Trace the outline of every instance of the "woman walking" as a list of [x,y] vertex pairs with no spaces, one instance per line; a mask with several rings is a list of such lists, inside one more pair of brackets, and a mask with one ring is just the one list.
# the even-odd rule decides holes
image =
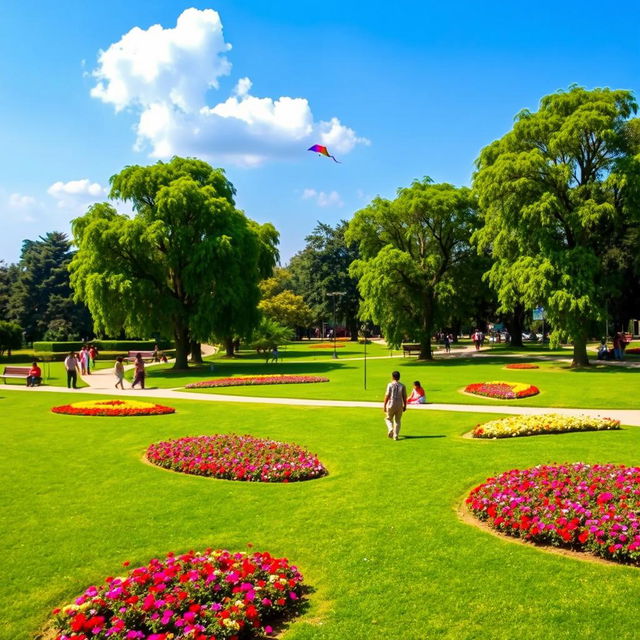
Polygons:
[[138,353],[135,360],[134,364],[135,370],[135,377],[131,387],[133,390],[138,382],[143,390],[145,387],[145,367],[144,362],[142,358],[141,353]]
[[124,390],[123,382],[124,378],[124,370],[123,357],[118,357],[115,364],[114,369],[114,373],[117,380],[115,385],[115,389],[119,387]]

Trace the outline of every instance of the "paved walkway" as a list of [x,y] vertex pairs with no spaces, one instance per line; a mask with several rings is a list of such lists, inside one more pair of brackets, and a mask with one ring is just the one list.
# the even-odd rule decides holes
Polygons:
[[[89,395],[104,395],[168,400],[172,399],[209,402],[224,402],[297,406],[332,407],[381,409],[382,402],[351,401],[287,398],[259,397],[228,395],[213,393],[195,393],[170,389],[151,388],[143,390],[115,390],[112,385],[108,389],[95,386],[74,390],[58,387],[45,386],[35,388],[13,385],[0,385],[0,390],[22,391],[28,393],[40,393],[55,392],[71,393],[78,396]],[[608,417],[620,420],[623,425],[640,426],[640,410],[559,408],[541,407],[527,407],[511,405],[477,405],[433,403],[419,406],[409,406],[410,410],[425,411],[445,411],[502,414],[511,415],[533,415],[547,413],[555,413],[563,415],[583,415],[601,417]],[[108,374],[112,377],[110,369]]]

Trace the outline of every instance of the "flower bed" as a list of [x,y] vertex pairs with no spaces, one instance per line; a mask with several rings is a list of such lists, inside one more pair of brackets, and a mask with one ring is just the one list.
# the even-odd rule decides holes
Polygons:
[[271,624],[298,612],[303,593],[302,574],[284,558],[276,558],[265,552],[241,553],[209,549],[202,553],[192,551],[182,555],[168,554],[164,560],[153,559],[146,565],[128,571],[125,577],[108,577],[102,585],[89,587],[75,602],[53,611],[54,640],[87,640],[91,638],[125,640],[164,640],[186,638],[201,640],[244,638],[263,638],[273,632]]
[[609,418],[598,418],[586,416],[567,416],[556,414],[541,414],[543,415],[520,416],[511,416],[506,418],[494,420],[477,426],[472,432],[473,438],[501,438],[582,431],[614,430],[620,428],[620,421]]
[[539,393],[539,389],[532,385],[524,383],[513,383],[501,381],[494,381],[492,382],[475,383],[467,386],[464,390],[465,392],[492,398],[503,399],[518,399],[532,396]]
[[264,376],[232,377],[222,378],[214,380],[206,380],[188,384],[184,387],[188,389],[201,388],[209,388],[239,386],[251,386],[281,384],[296,384],[307,383],[328,382],[329,378],[309,375],[266,375]]
[[604,558],[620,562],[640,564],[640,468],[609,464],[592,466],[583,463],[560,465],[544,465],[522,470],[515,469],[505,472],[473,489],[466,500],[467,506],[474,515],[501,533],[522,538],[540,544],[567,547],[574,550],[587,551]]
[[99,400],[95,401],[86,401],[54,407],[50,410],[55,413],[72,415],[95,416],[128,416],[161,415],[174,413],[175,409],[170,407],[148,402],[129,400]]
[[146,457],[152,463],[167,469],[179,472],[231,480],[259,482],[288,482],[308,480],[326,475],[327,471],[318,458],[298,445],[233,434],[217,434],[210,436],[187,437],[151,444],[147,450]]
[[[330,349],[334,348],[334,344],[333,342],[331,343],[323,343],[312,345],[308,348],[315,349],[324,349],[322,348]],[[344,343],[337,342],[335,345],[336,348],[342,348],[346,347]]]
[[640,355],[640,347],[633,347],[631,348],[627,348],[624,353],[626,354],[639,355]]
[[530,363],[511,363],[513,364],[509,364],[504,368],[509,369],[519,370],[528,369],[538,369],[539,365],[534,364]]

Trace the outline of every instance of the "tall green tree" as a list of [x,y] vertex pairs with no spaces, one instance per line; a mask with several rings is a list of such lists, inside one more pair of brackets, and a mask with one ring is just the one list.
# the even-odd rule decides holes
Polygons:
[[8,304],[7,317],[16,322],[23,327],[28,341],[39,340],[45,336],[50,327],[60,327],[63,322],[65,329],[62,338],[86,337],[91,331],[91,321],[87,308],[73,300],[68,268],[73,256],[70,242],[65,233],[50,232],[36,240],[24,240],[17,273]]
[[272,225],[257,225],[234,206],[234,186],[226,179],[223,170],[213,168],[201,160],[176,158],[167,163],[159,162],[151,166],[130,166],[111,178],[110,198],[131,202],[135,213],[132,217],[120,214],[108,203],[96,204],[83,216],[73,221],[73,232],[78,251],[71,265],[71,281],[77,298],[85,301],[92,313],[97,330],[116,335],[123,329],[130,334],[149,336],[158,331],[174,337],[176,345],[176,368],[187,368],[191,343],[231,334],[237,329],[248,332],[251,324],[258,322],[259,281],[268,275],[276,260],[278,235]]
[[19,275],[19,269],[17,265],[13,264],[8,264],[4,261],[0,259],[0,318],[9,318],[10,300],[11,296]]
[[350,264],[360,256],[357,245],[348,245],[345,239],[345,234],[349,224],[345,221],[340,221],[335,227],[319,222],[310,235],[306,237],[306,247],[292,258],[288,266],[291,277],[291,287],[294,292],[302,296],[314,313],[314,320],[319,324],[333,318],[333,299],[326,294],[337,290],[345,294],[336,298],[336,317],[339,322],[344,322],[351,335],[352,340],[357,340],[359,323],[358,319],[360,300],[356,279],[349,272]]
[[367,207],[357,212],[350,224],[346,236],[347,241],[358,245],[362,257],[351,264],[351,275],[359,280],[359,290],[362,297],[361,316],[379,325],[389,343],[397,347],[406,338],[420,343],[422,359],[432,359],[431,340],[434,329],[447,315],[449,305],[456,295],[456,291],[465,275],[466,264],[474,252],[468,241],[477,224],[474,196],[468,188],[457,188],[449,184],[434,184],[428,177],[399,191],[396,200],[377,198]]
[[496,289],[503,311],[514,310],[518,301],[530,309],[542,304],[552,325],[574,341],[573,365],[588,365],[586,344],[594,323],[601,317],[606,296],[618,287],[615,270],[607,269],[608,256],[638,224],[639,165],[636,155],[640,149],[638,120],[630,119],[638,107],[630,91],[572,87],[542,98],[537,112],[525,110],[519,113],[511,131],[482,150],[473,182],[485,224],[474,236],[480,250],[488,252],[496,260],[488,274],[489,283]]

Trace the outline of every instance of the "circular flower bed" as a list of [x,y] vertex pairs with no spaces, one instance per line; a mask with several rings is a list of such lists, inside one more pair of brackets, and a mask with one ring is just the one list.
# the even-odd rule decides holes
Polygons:
[[494,420],[477,426],[472,432],[473,438],[501,438],[582,431],[614,430],[620,428],[620,421],[609,418],[600,418],[585,416],[567,416],[556,414],[544,414],[540,415],[520,416],[511,416],[506,418]]
[[509,369],[519,370],[526,369],[538,369],[539,365],[534,364],[530,363],[511,363],[513,364],[509,364],[504,368]]
[[284,558],[276,558],[265,552],[241,553],[209,549],[202,553],[192,551],[182,555],[168,554],[164,560],[153,559],[145,566],[130,569],[125,577],[108,577],[101,586],[91,586],[73,603],[54,610],[55,640],[90,639],[164,640],[186,638],[197,640],[244,638],[263,638],[273,632],[271,624],[298,612],[303,591],[302,574]]
[[74,415],[93,416],[128,416],[159,415],[170,414],[176,412],[174,408],[153,403],[130,400],[99,400],[95,401],[86,401],[54,407],[50,410],[55,413]]
[[298,445],[254,437],[247,435],[242,436],[235,434],[218,434],[210,436],[187,437],[151,444],[147,450],[146,457],[152,463],[167,469],[179,472],[231,480],[259,482],[288,482],[308,480],[326,475],[327,471],[318,458]]
[[232,377],[201,381],[188,384],[184,387],[188,389],[199,388],[209,388],[239,386],[251,386],[281,384],[294,384],[307,383],[328,382],[329,378],[309,375],[266,375],[264,376]]
[[[334,343],[321,343],[319,344],[311,345],[310,348],[313,349],[319,349],[323,348],[330,349],[334,348]],[[344,348],[345,344],[337,342],[335,345],[336,348]]]
[[516,399],[528,397],[535,395],[539,393],[539,389],[532,385],[524,383],[513,383],[501,381],[495,381],[491,382],[475,383],[467,386],[464,390],[465,392],[492,398],[503,399]]
[[475,516],[500,532],[541,544],[567,547],[574,550],[587,551],[610,560],[640,565],[640,468],[609,464],[592,466],[584,463],[561,465],[544,465],[522,470],[515,469],[505,472],[473,489],[466,500],[467,506]]

